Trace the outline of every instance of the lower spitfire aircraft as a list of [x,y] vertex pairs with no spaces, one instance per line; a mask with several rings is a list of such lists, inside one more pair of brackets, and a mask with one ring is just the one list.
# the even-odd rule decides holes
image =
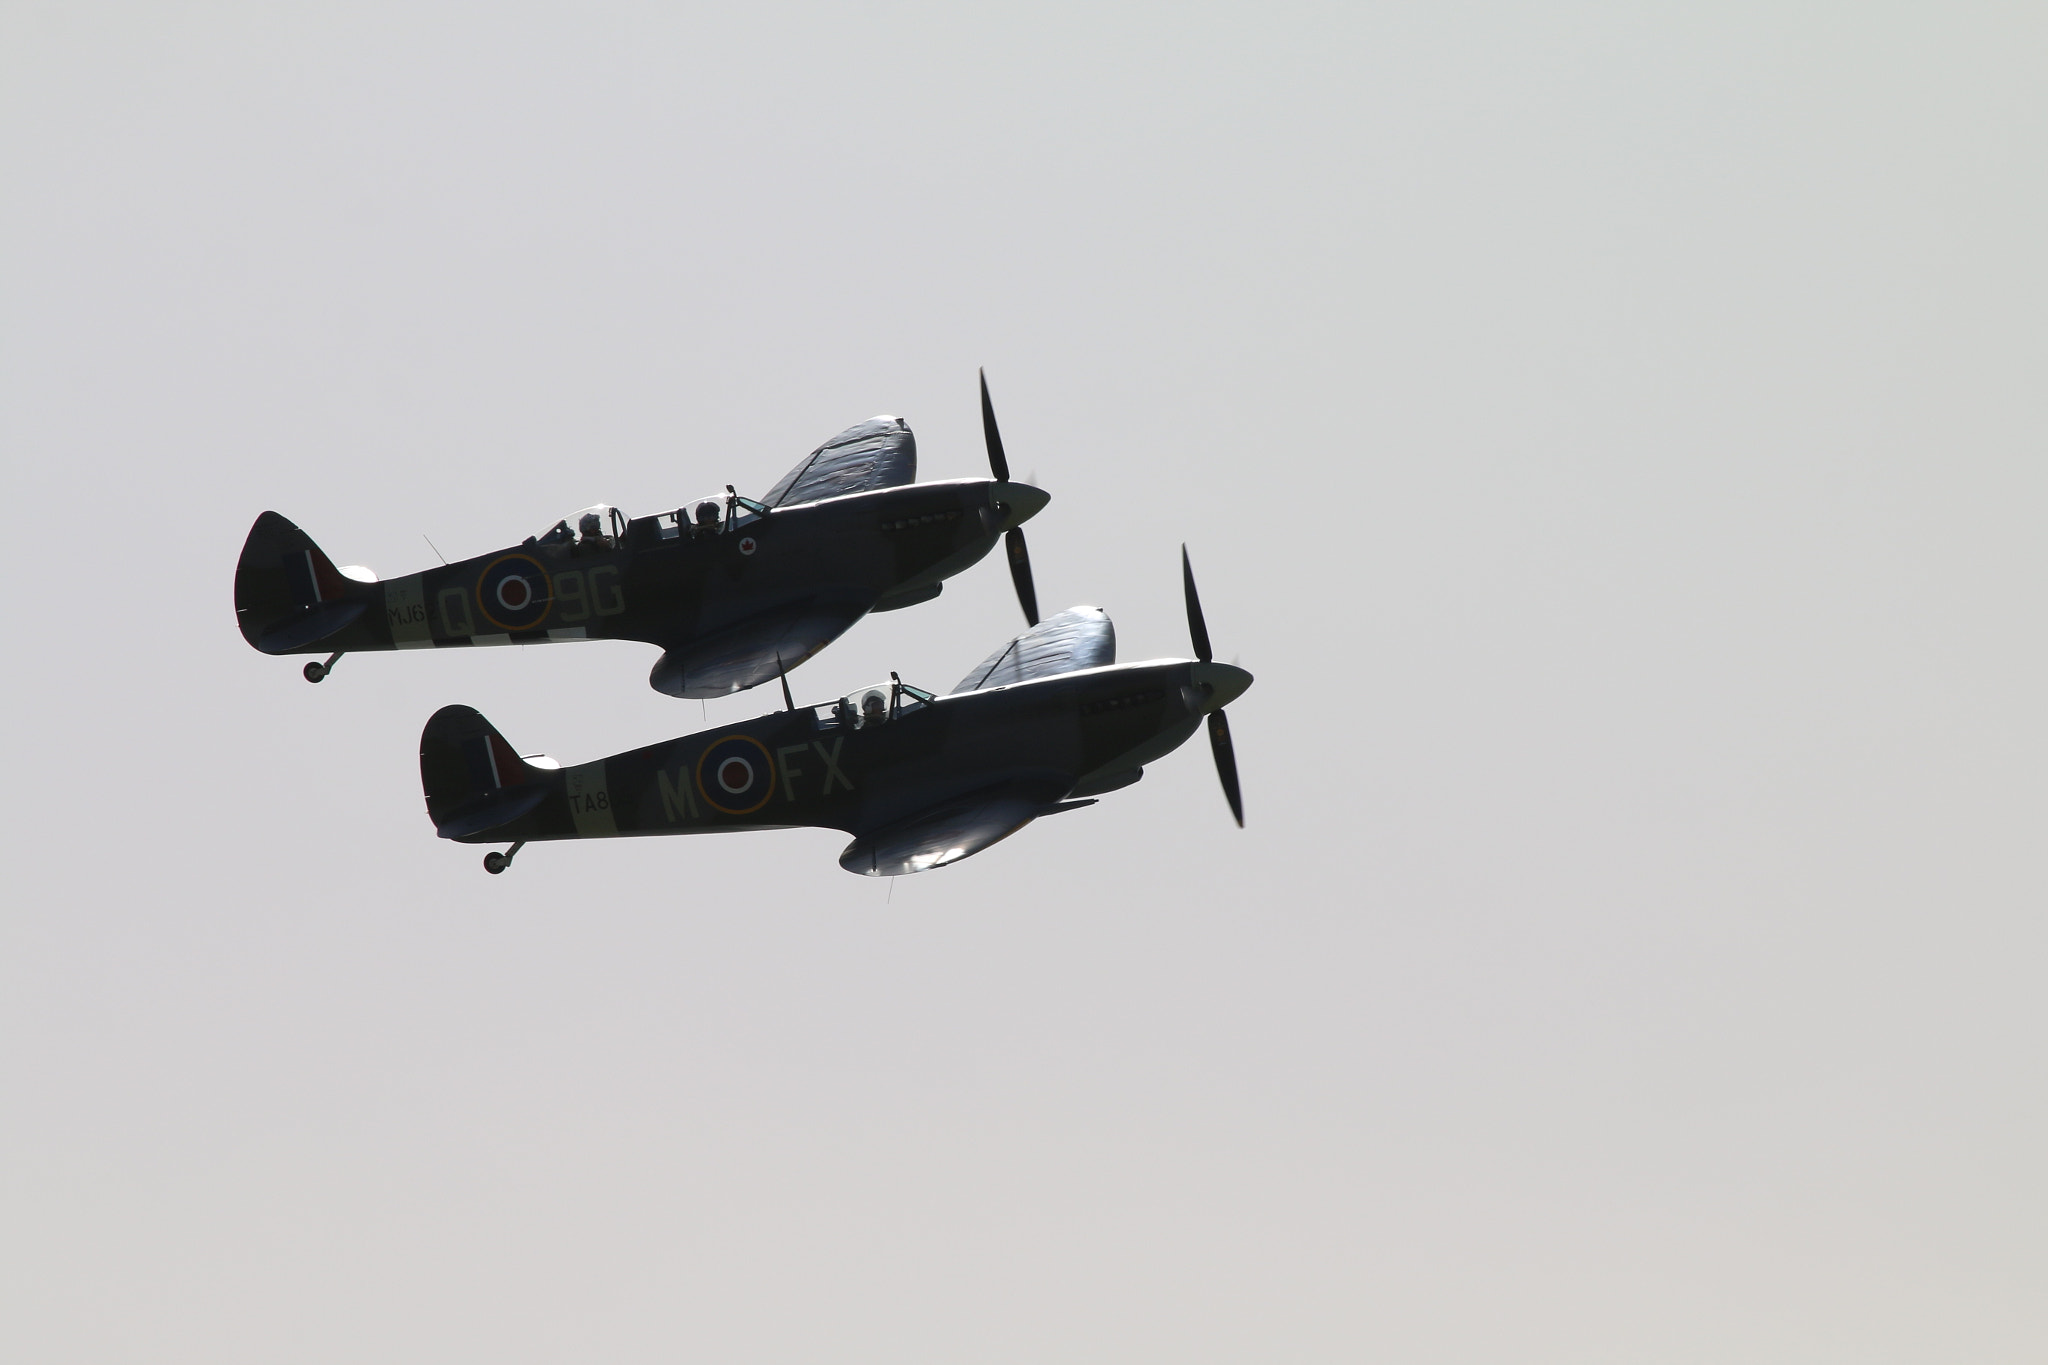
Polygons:
[[1233,816],[1243,825],[1242,801],[1224,707],[1250,687],[1250,673],[1215,661],[1184,548],[1184,592],[1196,659],[1116,664],[1113,624],[1100,609],[1078,606],[1016,636],[942,697],[892,679],[824,706],[796,708],[783,679],[785,711],[567,768],[523,759],[479,712],[464,706],[445,707],[428,720],[419,755],[427,809],[440,837],[470,843],[511,841],[510,850],[486,854],[485,870],[500,874],[527,842],[632,835],[693,834],[800,827],[837,828],[855,836],[839,858],[846,870],[869,876],[903,875],[952,864],[1002,840],[1039,816],[1094,804],[1096,796],[1138,782],[1144,767],[1178,747],[1206,720],[1218,773]]
[[758,501],[734,493],[654,516],[632,519],[606,504],[587,508],[523,544],[386,582],[358,566],[338,568],[300,528],[272,511],[259,516],[244,545],[234,581],[239,626],[250,645],[268,654],[330,654],[302,669],[308,681],[319,683],[348,652],[609,639],[651,642],[664,651],[649,677],[655,690],[679,697],[714,697],[753,687],[811,658],[867,613],[907,607],[937,597],[945,579],[977,563],[1002,537],[1026,621],[1037,621],[1035,594],[1021,524],[1049,502],[1043,490],[1011,480],[984,378],[980,397],[992,477],[916,484],[916,440],[900,418],[880,417],[850,428],[815,450]]

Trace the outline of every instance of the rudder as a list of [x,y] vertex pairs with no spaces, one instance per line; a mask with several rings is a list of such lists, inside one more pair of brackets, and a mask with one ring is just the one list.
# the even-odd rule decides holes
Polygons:
[[552,771],[525,762],[488,720],[470,706],[452,705],[435,712],[422,732],[420,750],[421,775],[428,813],[441,837],[462,840],[506,825],[536,808],[552,788]]
[[358,620],[367,611],[374,588],[346,576],[309,536],[287,518],[267,510],[253,523],[237,564],[234,592],[238,626],[250,645],[266,653],[283,654],[303,649],[333,636]]

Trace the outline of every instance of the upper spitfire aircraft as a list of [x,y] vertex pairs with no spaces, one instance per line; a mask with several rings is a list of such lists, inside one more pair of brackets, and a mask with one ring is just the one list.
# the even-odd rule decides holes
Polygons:
[[1098,608],[1075,607],[1013,638],[942,697],[892,679],[827,705],[798,709],[782,681],[787,710],[568,768],[523,759],[484,717],[467,706],[447,706],[430,718],[421,737],[420,762],[428,812],[442,838],[471,843],[511,841],[510,850],[486,854],[485,869],[500,874],[527,841],[808,827],[838,828],[855,836],[840,857],[841,867],[867,876],[894,876],[949,865],[992,845],[1039,816],[1093,804],[1095,796],[1139,781],[1145,765],[1176,749],[1206,720],[1219,775],[1234,818],[1244,823],[1236,766],[1223,708],[1252,684],[1248,671],[1215,661],[1184,549],[1184,592],[1196,658],[1116,665],[1113,625]]
[[814,656],[868,612],[898,609],[937,597],[945,579],[975,564],[1003,537],[1018,597],[1029,622],[1037,622],[1035,593],[1021,525],[1050,500],[1039,488],[1011,481],[984,377],[980,397],[993,478],[916,483],[916,440],[901,418],[879,417],[844,431],[808,456],[758,501],[734,493],[636,520],[605,504],[587,508],[522,544],[384,583],[360,566],[338,568],[296,525],[272,511],[260,515],[245,542],[234,581],[239,626],[251,646],[270,654],[329,653],[327,660],[306,663],[304,677],[317,684],[346,652],[597,639],[637,639],[664,650],[649,678],[654,689],[678,697],[716,697],[758,685]]

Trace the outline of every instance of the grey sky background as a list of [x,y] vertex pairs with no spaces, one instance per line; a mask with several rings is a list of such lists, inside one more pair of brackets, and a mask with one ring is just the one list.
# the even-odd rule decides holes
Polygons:
[[[2044,575],[2048,21],[2030,5],[663,7],[41,5],[0,7],[0,417],[15,619],[1,683],[11,759],[0,936],[0,1354],[12,1361],[2036,1361],[2048,1354]],[[1044,605],[1104,605],[1126,660],[1188,653],[1175,555],[1190,543],[1217,647],[1259,678],[1232,714],[1251,825],[1235,831],[1199,742],[1090,811],[1041,824],[961,866],[886,886],[840,872],[832,832],[531,847],[504,878],[431,833],[416,778],[417,731],[442,703],[477,705],[520,747],[577,762],[775,707],[761,691],[705,708],[652,693],[642,646],[351,657],[318,689],[238,638],[229,593],[242,536],[266,506],[387,577],[510,542],[598,499],[644,514],[731,483],[757,494],[825,436],[882,411],[911,421],[927,478],[981,473],[974,367],[987,365],[1014,465],[1054,494],[1029,531]],[[801,701],[887,676],[944,688],[1020,624],[993,560],[923,607],[869,620],[791,678]]]

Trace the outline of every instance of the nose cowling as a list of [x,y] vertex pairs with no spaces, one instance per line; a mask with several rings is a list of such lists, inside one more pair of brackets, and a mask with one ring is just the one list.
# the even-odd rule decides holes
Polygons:
[[995,481],[990,486],[990,500],[997,513],[996,531],[1005,531],[1015,528],[1042,510],[1050,502],[1050,494],[1032,485],[1010,481]]
[[1210,713],[1221,709],[1237,699],[1250,687],[1255,678],[1248,671],[1234,665],[1211,662],[1196,662],[1190,667],[1190,681],[1201,699],[1199,709],[1203,713]]

